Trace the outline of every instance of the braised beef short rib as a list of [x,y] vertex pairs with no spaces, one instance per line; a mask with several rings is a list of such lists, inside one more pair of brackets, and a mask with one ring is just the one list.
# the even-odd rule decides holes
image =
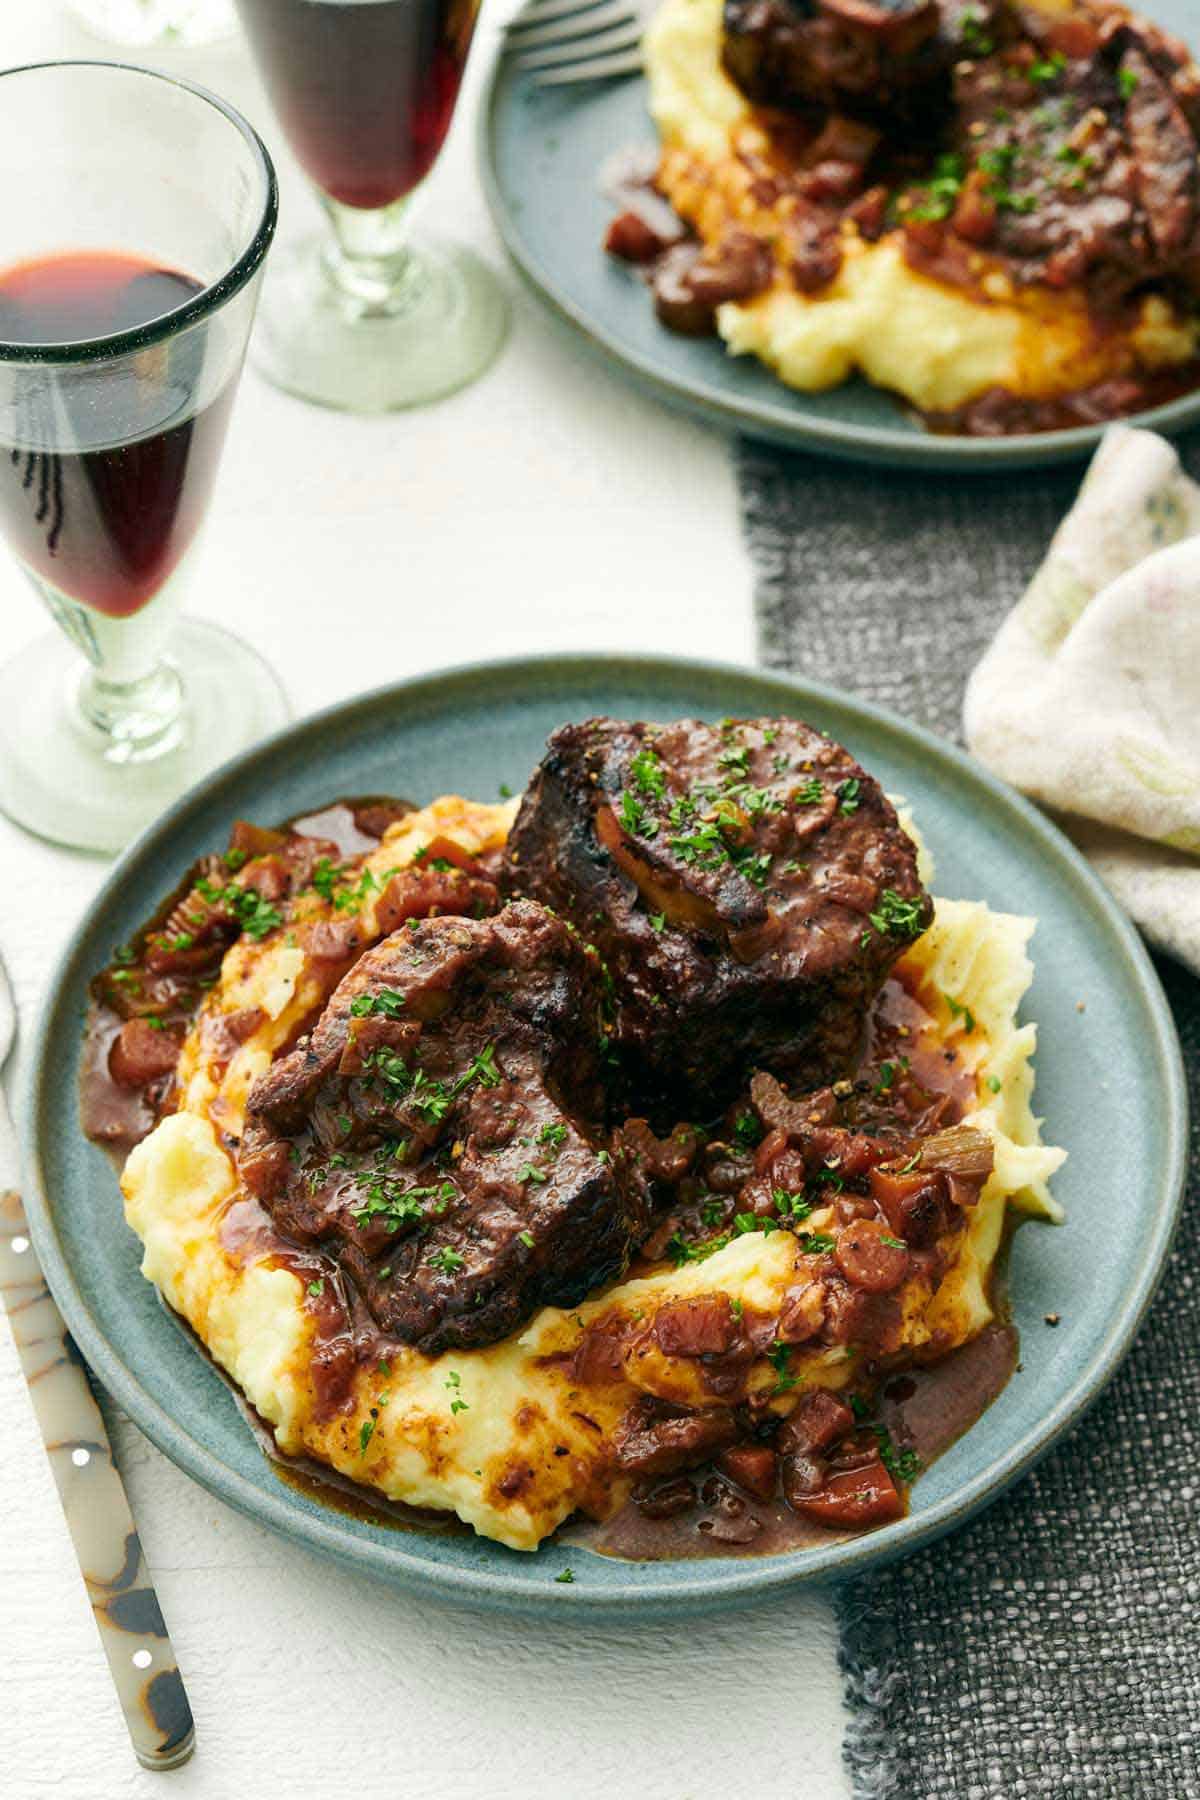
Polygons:
[[381,1330],[428,1353],[497,1342],[544,1304],[572,1305],[623,1270],[645,1220],[640,1178],[605,1148],[601,1054],[604,996],[597,959],[559,918],[523,901],[482,920],[450,917],[413,921],[364,955],[340,984],[309,1038],[266,1072],[251,1089],[240,1161],[242,1177],[287,1237],[331,1254],[351,1278]]
[[730,1098],[748,1069],[759,1067],[815,1084],[843,1073],[854,1059],[868,1007],[901,951],[928,926],[933,907],[917,875],[915,848],[878,785],[843,748],[804,724],[789,720],[726,721],[717,727],[692,719],[662,726],[598,718],[556,730],[523,801],[507,850],[501,885],[554,908],[594,944],[614,983],[617,1039],[632,1092],[641,1105],[700,1119]]

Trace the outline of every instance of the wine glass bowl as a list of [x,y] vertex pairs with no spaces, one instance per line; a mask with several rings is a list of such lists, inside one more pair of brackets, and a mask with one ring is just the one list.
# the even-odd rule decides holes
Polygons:
[[32,646],[0,670],[0,805],[21,823],[58,840],[107,850],[121,845],[178,790],[286,716],[275,677],[239,640],[194,625],[181,637],[176,618],[215,478],[277,213],[274,169],[257,135],[231,107],[189,83],[114,63],[43,64],[0,73],[0,160],[7,203],[0,218],[0,531],[64,635]]
[[507,329],[507,304],[483,262],[461,247],[411,238],[411,201],[436,161],[451,124],[478,16],[479,0],[237,0],[240,16],[276,114],[294,154],[316,190],[332,227],[329,237],[302,243],[276,257],[266,285],[254,353],[262,371],[280,387],[343,410],[377,411],[427,402],[472,381],[493,360]]

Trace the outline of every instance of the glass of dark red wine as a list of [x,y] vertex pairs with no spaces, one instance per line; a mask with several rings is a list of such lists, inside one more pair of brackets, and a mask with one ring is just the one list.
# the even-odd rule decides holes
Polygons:
[[266,284],[253,353],[262,372],[279,387],[341,410],[378,411],[426,403],[469,383],[491,362],[505,336],[508,307],[484,263],[461,247],[410,235],[412,198],[432,168],[449,131],[481,0],[235,0],[284,135],[324,204],[333,231],[277,254]]
[[60,629],[0,668],[0,807],[22,825],[57,841],[100,850],[118,849],[196,777],[285,720],[286,704],[270,668],[238,638],[177,614],[218,467],[277,211],[275,172],[258,135],[229,105],[185,82],[113,63],[45,64],[0,72],[0,163],[5,201],[0,213],[0,530]]

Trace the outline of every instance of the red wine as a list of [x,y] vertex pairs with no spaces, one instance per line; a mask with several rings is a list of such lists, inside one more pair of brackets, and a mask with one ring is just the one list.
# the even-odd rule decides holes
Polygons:
[[411,192],[431,169],[448,132],[477,16],[479,0],[237,0],[276,111],[294,151],[310,178],[326,194],[348,207],[378,209]]
[[[0,446],[0,529],[32,572],[59,592],[115,618],[132,615],[152,599],[175,569],[198,529],[210,497],[232,400],[232,380],[204,409],[193,408],[204,355],[203,330],[197,329],[115,364],[99,365],[87,383],[65,376],[31,392],[17,440]],[[0,272],[0,340],[25,344],[64,344],[107,336],[148,323],[183,304],[201,289],[188,275],[125,254],[83,251],[40,259]]]

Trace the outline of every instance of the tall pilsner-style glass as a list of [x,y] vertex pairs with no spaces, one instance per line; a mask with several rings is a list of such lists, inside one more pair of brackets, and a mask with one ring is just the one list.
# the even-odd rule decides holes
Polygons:
[[260,139],[232,107],[187,83],[114,63],[44,64],[0,72],[0,531],[62,632],[33,644],[0,670],[0,807],[23,825],[57,841],[102,850],[118,849],[197,776],[284,721],[287,708],[272,672],[243,642],[211,626],[176,622],[184,582],[213,486],[278,208],[274,170]]
[[237,6],[279,120],[297,158],[317,190],[333,227],[328,241],[310,240],[277,255],[267,279],[253,354],[266,377],[303,397],[343,410],[376,411],[424,403],[469,383],[489,364],[503,340],[507,324],[506,301],[482,262],[460,246],[410,237],[410,201],[435,162],[450,126],[479,8],[479,0],[237,0]]

